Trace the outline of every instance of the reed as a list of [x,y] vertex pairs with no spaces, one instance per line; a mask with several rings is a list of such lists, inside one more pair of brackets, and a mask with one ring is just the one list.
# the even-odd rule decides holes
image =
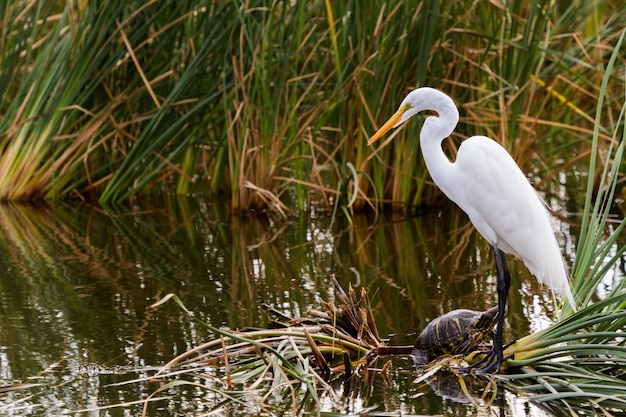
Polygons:
[[[390,6],[387,2],[277,2],[263,0],[209,1],[52,2],[4,2],[0,64],[0,200],[36,200],[68,197],[99,201],[103,206],[130,201],[150,192],[201,193],[216,198],[228,197],[234,211],[267,210],[283,217],[316,205],[330,208],[339,200],[344,207],[355,196],[350,211],[388,203],[403,207],[437,203],[439,195],[421,162],[416,139],[417,125],[402,131],[391,145],[370,150],[365,141],[410,88],[428,84],[446,91],[458,102],[463,119],[447,150],[453,155],[458,139],[475,133],[486,134],[503,143],[542,189],[549,190],[559,173],[589,155],[600,85],[608,57],[626,20],[626,12],[619,1],[589,2],[424,2],[406,0]],[[600,126],[610,126],[610,114],[618,114],[624,80],[617,66],[605,89],[609,111]],[[600,127],[600,149],[607,147],[608,131]]]

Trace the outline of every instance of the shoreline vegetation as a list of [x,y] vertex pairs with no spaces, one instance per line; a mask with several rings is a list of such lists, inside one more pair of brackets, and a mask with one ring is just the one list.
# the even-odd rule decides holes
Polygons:
[[[620,2],[430,2],[402,1],[393,6],[381,1],[366,2],[174,1],[48,2],[35,0],[4,3],[0,65],[0,200],[28,202],[73,198],[106,206],[131,202],[149,193],[196,194],[229,200],[233,211],[262,210],[285,217],[314,206],[329,209],[337,205],[353,210],[391,205],[403,208],[437,203],[440,198],[421,161],[417,142],[418,123],[400,131],[397,139],[375,149],[366,147],[367,139],[410,89],[428,84],[451,94],[460,108],[461,122],[446,147],[451,157],[463,137],[482,133],[502,142],[542,191],[559,184],[559,174],[579,163],[587,167],[595,128],[598,137],[597,152],[604,153],[617,126],[624,97],[624,62],[619,62],[606,75],[607,65],[626,21],[626,11]],[[603,100],[602,117],[596,117],[598,102]]]

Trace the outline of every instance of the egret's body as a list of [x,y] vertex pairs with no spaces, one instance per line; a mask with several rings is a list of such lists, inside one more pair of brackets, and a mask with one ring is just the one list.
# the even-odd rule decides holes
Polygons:
[[435,184],[466,213],[477,230],[493,247],[496,260],[499,315],[493,355],[485,368],[489,371],[497,371],[502,360],[502,329],[505,305],[510,281],[510,275],[504,253],[511,254],[522,260],[534,276],[557,294],[566,296],[573,307],[573,299],[569,288],[568,275],[550,220],[549,214],[543,202],[508,152],[496,142],[484,136],[474,136],[463,141],[459,148],[455,161],[451,162],[444,153],[441,146],[443,140],[451,134],[458,123],[459,113],[452,99],[440,91],[426,87],[410,92],[401,104],[399,110],[375,134],[367,144],[373,143],[389,130],[400,125],[418,112],[428,110],[434,111],[439,115],[427,117],[420,132],[420,145],[427,168]]

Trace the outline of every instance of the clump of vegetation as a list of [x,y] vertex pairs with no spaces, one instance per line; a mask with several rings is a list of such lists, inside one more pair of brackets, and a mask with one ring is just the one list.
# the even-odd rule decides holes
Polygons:
[[[333,387],[334,383],[368,374],[377,361],[380,354],[390,354],[389,349],[379,335],[367,292],[362,291],[359,299],[351,287],[347,294],[334,279],[338,303],[323,302],[324,311],[314,310],[308,312],[306,317],[298,318],[287,317],[270,306],[265,307],[273,316],[273,328],[235,331],[215,328],[205,323],[200,322],[219,337],[185,352],[172,360],[153,376],[153,380],[166,382],[153,395],[185,383],[198,384],[191,379],[205,374],[208,367],[215,386],[205,385],[204,387],[222,394],[227,398],[237,401],[253,392],[269,407],[290,404],[296,413],[302,405],[302,394],[319,403],[319,394],[339,402]],[[153,306],[155,307],[173,298],[186,311],[185,307],[177,296],[170,294]],[[395,350],[408,354],[412,347],[403,347]],[[271,396],[278,398],[278,404],[272,404]]]
[[[103,205],[127,201],[148,192],[227,194],[234,210],[265,209],[284,217],[311,204],[330,207],[338,201],[355,209],[387,202],[404,206],[437,202],[438,194],[421,163],[411,128],[391,145],[377,150],[366,148],[366,140],[409,88],[430,84],[452,95],[460,106],[462,118],[457,135],[486,134],[505,144],[525,170],[534,172],[545,190],[559,172],[590,155],[596,103],[608,59],[626,19],[620,2],[493,2],[487,3],[402,1],[390,7],[388,2],[346,3],[323,0],[311,2],[233,1],[95,2],[7,1],[1,22],[0,85],[0,200],[32,201],[65,197],[98,201]],[[600,122],[598,148],[606,149],[610,124],[619,110],[624,81],[617,66],[604,89],[606,112]]]

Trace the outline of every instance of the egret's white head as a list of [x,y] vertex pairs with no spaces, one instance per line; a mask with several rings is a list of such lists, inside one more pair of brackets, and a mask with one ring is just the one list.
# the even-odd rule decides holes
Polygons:
[[459,114],[455,104],[451,98],[445,94],[435,89],[427,87],[423,87],[412,91],[407,95],[401,103],[398,109],[382,127],[369,139],[368,144],[369,145],[377,141],[388,131],[401,125],[416,114],[422,111],[429,110],[434,111],[438,114],[437,127],[443,133],[447,136],[452,132],[458,121]]

